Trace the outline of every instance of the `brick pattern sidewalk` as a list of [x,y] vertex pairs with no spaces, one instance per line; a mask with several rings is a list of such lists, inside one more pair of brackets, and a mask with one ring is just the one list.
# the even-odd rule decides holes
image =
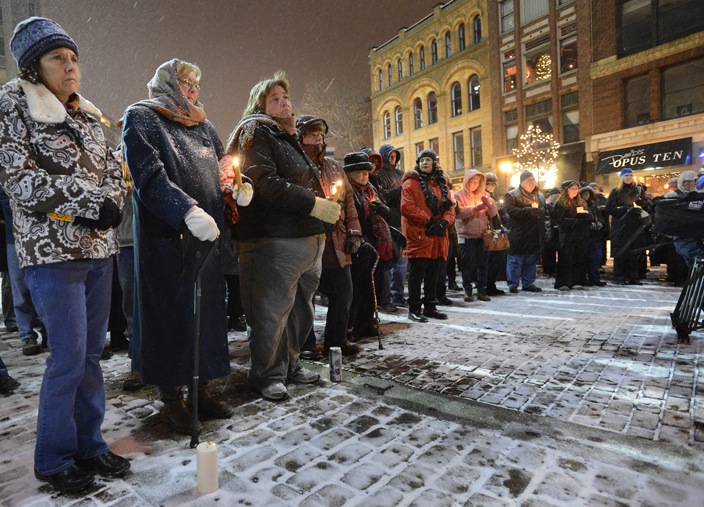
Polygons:
[[669,318],[681,289],[650,282],[643,286],[613,286],[562,293],[546,287],[546,279],[541,280],[545,292],[538,294],[521,293],[492,298],[491,302],[464,303],[459,294],[449,294],[455,305],[442,308],[451,317],[447,320],[413,325],[402,312],[382,315],[385,349],[379,352],[371,341],[365,346],[369,352],[345,361],[345,366],[357,372],[387,379],[421,389],[469,399],[526,413],[537,414],[646,439],[693,446],[704,439],[704,389],[701,385],[703,340],[699,331],[692,334],[692,345],[679,345]]

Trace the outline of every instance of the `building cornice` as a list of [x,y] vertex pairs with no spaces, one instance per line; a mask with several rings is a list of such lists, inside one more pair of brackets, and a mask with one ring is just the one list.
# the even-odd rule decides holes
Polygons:
[[625,57],[619,58],[615,55],[592,63],[590,67],[590,75],[593,80],[620,73],[641,65],[657,60],[680,54],[686,51],[701,48],[704,44],[704,30],[677,40],[666,43]]

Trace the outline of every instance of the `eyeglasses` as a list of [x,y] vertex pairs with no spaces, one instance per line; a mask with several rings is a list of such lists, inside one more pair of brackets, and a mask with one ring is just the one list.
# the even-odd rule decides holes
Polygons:
[[178,82],[186,88],[186,89],[191,90],[200,91],[200,85],[196,82],[191,81],[187,79],[178,77]]

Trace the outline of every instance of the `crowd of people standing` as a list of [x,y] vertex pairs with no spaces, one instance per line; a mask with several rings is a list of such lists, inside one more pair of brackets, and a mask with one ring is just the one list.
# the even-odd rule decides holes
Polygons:
[[[314,384],[321,378],[300,360],[322,358],[337,346],[344,356],[360,353],[359,341],[381,335],[377,311],[393,312],[406,307],[410,322],[449,319],[439,307],[453,304],[446,291],[461,289],[465,303],[486,303],[507,293],[496,285],[505,279],[508,293],[536,293],[539,261],[559,292],[606,285],[601,276],[609,237],[614,261],[614,284],[640,284],[652,202],[629,168],[620,172],[618,185],[606,199],[599,184],[568,180],[545,195],[532,171],[522,171],[519,185],[497,199],[495,174],[468,169],[456,191],[433,149],[418,152],[412,170],[402,171],[401,152],[389,144],[348,153],[341,163],[326,155],[327,121],[313,114],[295,115],[289,92],[289,83],[282,71],[254,85],[242,117],[223,145],[199,100],[201,69],[191,63],[175,58],[160,65],[147,85],[148,97],[125,109],[121,147],[115,154],[108,148],[99,123],[100,111],[77,92],[81,80],[77,45],[54,20],[32,17],[17,25],[10,45],[21,75],[0,90],[0,174],[6,222],[14,235],[7,247],[20,340],[27,356],[41,351],[36,326],[50,351],[40,393],[34,475],[60,491],[80,491],[92,485],[95,475],[120,478],[130,471],[129,461],[111,452],[100,431],[105,412],[105,392],[100,364],[108,328],[115,255],[128,343],[132,363],[125,389],[135,390],[146,384],[158,387],[164,421],[178,433],[190,433],[196,397],[199,419],[228,419],[234,411],[214,393],[211,381],[229,375],[228,329],[247,330],[251,356],[248,383],[267,400],[286,400],[288,383]],[[315,292],[327,297],[327,322],[320,338],[313,330]],[[701,249],[701,242],[675,237],[675,248],[689,266]],[[683,174],[672,197],[702,188],[696,174]],[[0,392],[7,394],[18,387],[0,358]],[[508,236],[507,249],[487,249],[486,234]],[[461,288],[456,283],[457,268],[461,273]]]

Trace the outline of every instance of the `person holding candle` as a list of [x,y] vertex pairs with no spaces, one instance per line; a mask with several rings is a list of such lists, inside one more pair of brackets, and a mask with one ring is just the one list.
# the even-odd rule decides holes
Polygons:
[[179,433],[190,434],[192,426],[191,395],[184,401],[182,386],[191,385],[194,374],[195,329],[193,288],[198,270],[201,279],[198,415],[201,420],[227,418],[233,410],[213,395],[208,381],[230,374],[230,368],[226,326],[225,295],[219,236],[223,225],[225,208],[219,163],[224,155],[222,144],[213,126],[207,119],[199,98],[201,71],[196,65],[177,59],[161,64],[148,84],[149,98],[133,104],[125,111],[123,133],[124,156],[133,179],[135,234],[134,240],[136,299],[133,332],[141,346],[142,378],[144,383],[158,386],[163,406],[161,414],[165,422]]
[[122,221],[121,208],[125,190],[119,165],[107,146],[100,123],[101,111],[77,93],[81,77],[77,44],[54,20],[32,16],[16,25],[10,45],[21,76],[0,88],[0,183],[10,199],[17,256],[37,312],[48,332],[50,350],[39,396],[34,464],[34,476],[61,492],[77,492],[94,483],[94,473],[107,477],[122,477],[130,470],[130,462],[112,453],[100,432],[105,412],[105,387],[99,359],[104,348],[110,302],[113,256],[118,251],[114,228]]
[[477,299],[486,302],[491,300],[487,293],[488,275],[488,255],[484,248],[482,235],[489,227],[489,220],[498,214],[498,208],[495,202],[486,191],[486,176],[481,172],[474,169],[468,169],[464,175],[463,186],[455,195],[457,218],[455,222],[460,248],[461,271],[464,290],[464,301],[469,302],[473,301],[473,281],[477,289]]
[[567,180],[561,184],[562,191],[553,208],[553,219],[559,230],[558,261],[556,269],[555,288],[561,291],[567,291],[571,289],[583,289],[583,284],[586,277],[590,227],[596,218],[590,214],[587,202],[579,195],[580,183],[574,180]]
[[[318,291],[328,297],[328,307],[323,344],[323,354],[327,355],[330,347],[340,347],[343,355],[347,356],[357,354],[362,348],[347,341],[347,331],[353,292],[351,273],[352,255],[358,251],[362,240],[362,234],[352,189],[343,169],[337,161],[325,156],[326,150],[325,136],[328,132],[328,126],[324,119],[311,115],[302,115],[297,118],[296,123],[302,148],[319,170],[323,184],[333,187],[333,200],[342,204],[342,212],[338,222],[326,231],[326,240],[322,258],[322,269]],[[316,338],[312,328],[302,349],[312,357],[317,356]]]
[[543,292],[535,283],[537,276],[537,264],[549,225],[549,218],[546,214],[545,198],[539,189],[532,171],[524,170],[520,175],[520,183],[519,187],[508,192],[505,197],[505,207],[510,219],[509,241],[510,245],[507,254],[507,281],[510,293],[518,293],[518,284],[522,284],[522,290],[528,292]]
[[363,242],[357,253],[353,255],[352,269],[353,295],[352,306],[348,326],[355,340],[379,336],[379,328],[375,313],[376,309],[374,287],[383,282],[385,272],[389,270],[394,258],[394,245],[390,229],[386,221],[391,216],[391,210],[384,202],[379,191],[371,182],[371,174],[374,170],[372,160],[373,153],[361,152],[350,153],[345,156],[344,169],[352,185],[354,200],[363,236]]
[[605,210],[606,215],[611,216],[611,229],[610,233],[611,245],[611,253],[614,258],[613,273],[614,283],[621,285],[643,285],[639,280],[640,274],[639,254],[630,252],[646,245],[645,232],[645,226],[642,222],[639,208],[648,211],[650,206],[642,194],[641,188],[635,183],[632,169],[626,168],[619,172],[619,182],[616,188],[611,191],[607,200]]
[[320,282],[321,264],[327,230],[340,219],[342,209],[324,183],[318,168],[305,153],[298,140],[288,82],[280,70],[272,78],[261,81],[252,88],[243,116],[231,134],[227,144],[227,152],[240,157],[243,173],[252,180],[254,195],[251,205],[241,210],[236,230],[240,243],[241,293],[247,321],[251,328],[250,338],[251,366],[248,377],[249,383],[267,399],[282,400],[288,396],[287,382],[310,384],[319,381],[319,375],[304,368],[300,361],[300,351],[312,328],[314,319],[313,296]]
[[[427,318],[448,319],[447,315],[437,310],[437,299],[436,295],[438,272],[442,259],[447,259],[449,245],[448,228],[455,220],[455,209],[451,198],[449,180],[437,163],[437,156],[433,150],[426,149],[418,154],[416,167],[404,175],[401,195],[402,231],[408,242],[404,252],[409,261],[408,299],[409,311],[408,318],[415,322],[427,322]],[[422,284],[424,297],[420,297]]]
[[593,220],[590,224],[589,229],[589,236],[587,250],[587,267],[583,278],[577,282],[584,286],[605,286],[606,282],[601,281],[600,267],[601,261],[601,244],[604,233],[606,218],[602,212],[600,211],[596,202],[596,196],[594,188],[590,184],[580,188],[579,195],[586,203]]

